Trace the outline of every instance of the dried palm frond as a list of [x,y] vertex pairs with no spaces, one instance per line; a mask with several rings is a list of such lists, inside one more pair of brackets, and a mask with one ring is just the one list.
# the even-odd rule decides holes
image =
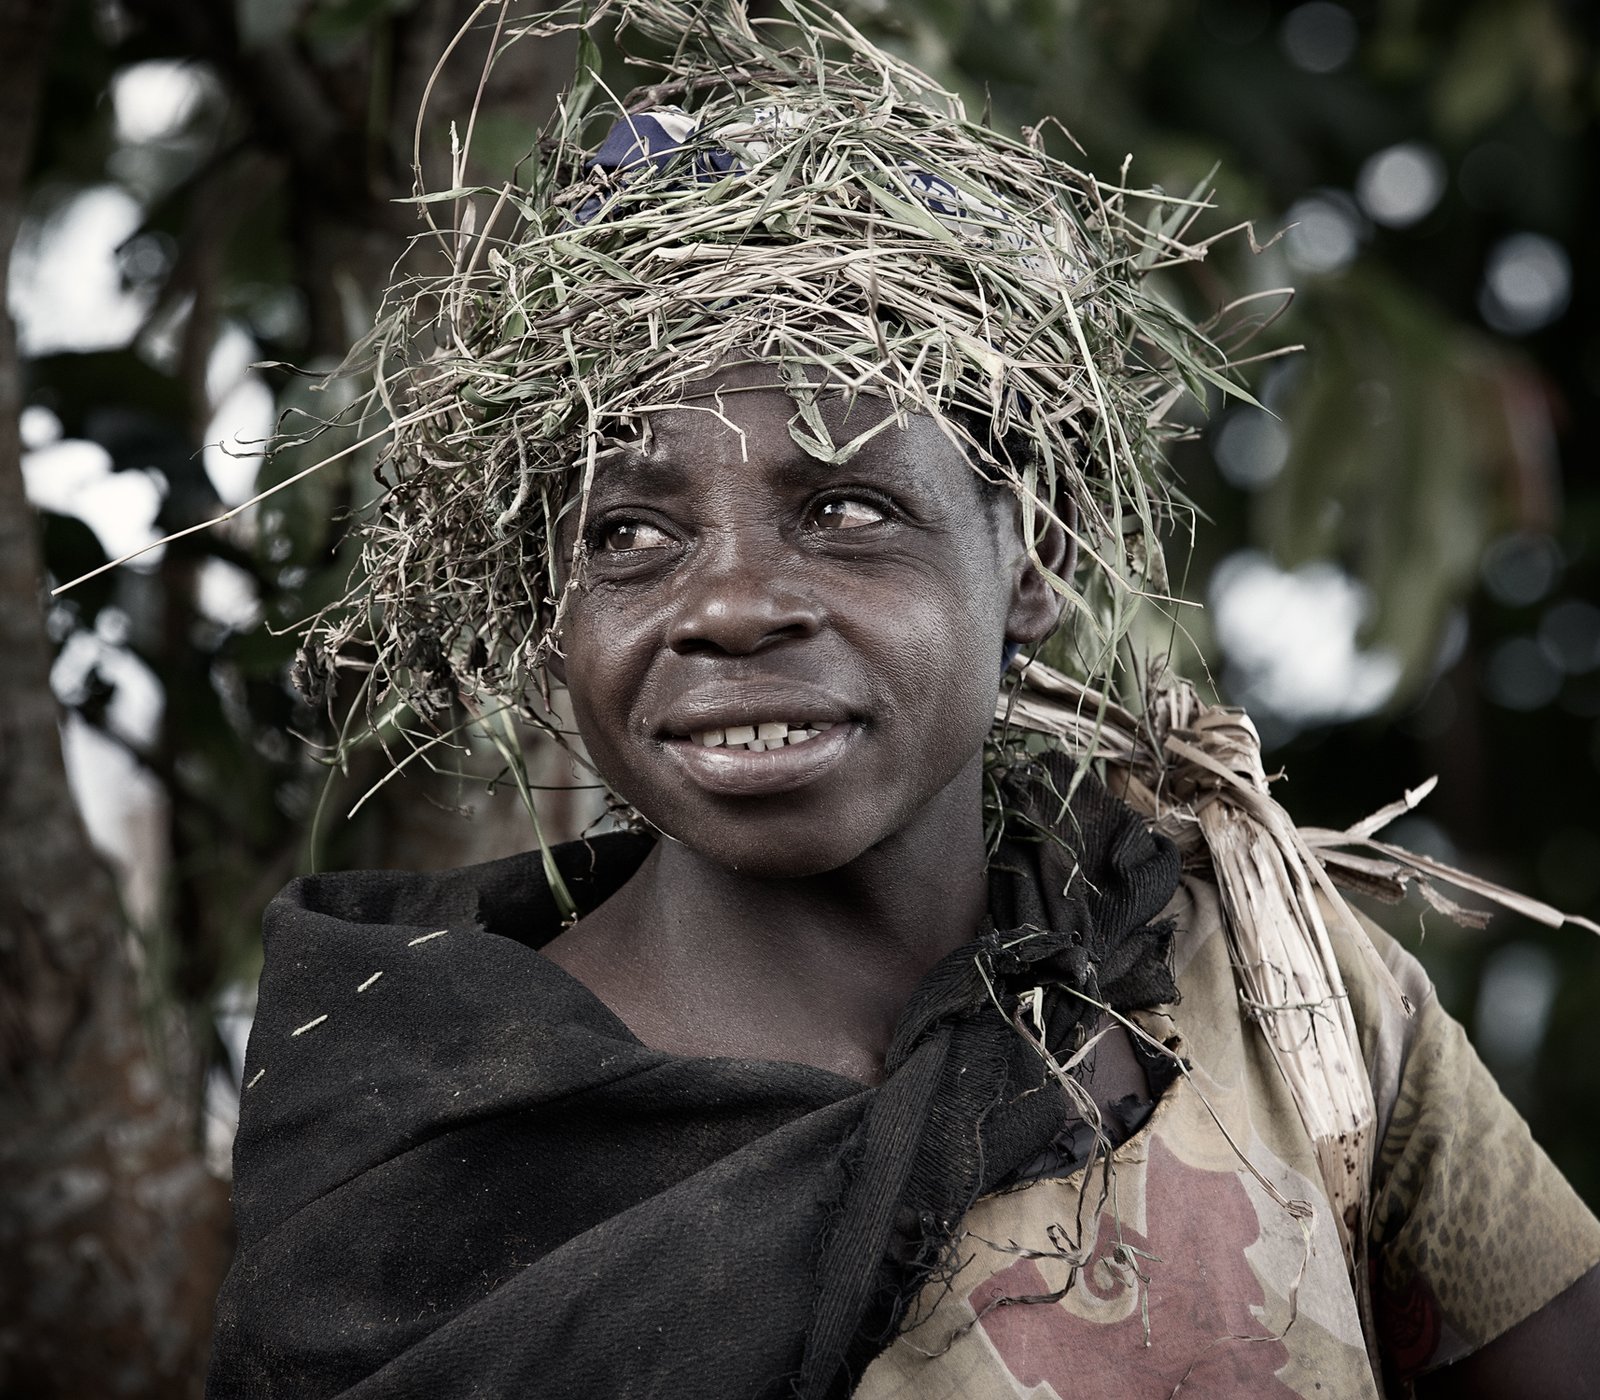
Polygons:
[[1010,729],[1048,735],[1072,752],[1105,760],[1119,794],[1216,880],[1242,1009],[1260,1030],[1312,1140],[1358,1298],[1366,1287],[1364,1245],[1376,1107],[1344,981],[1334,955],[1329,923],[1336,920],[1349,944],[1370,966],[1373,984],[1406,1015],[1411,1007],[1337,887],[1397,900],[1415,882],[1432,905],[1469,925],[1480,926],[1485,916],[1457,905],[1437,888],[1448,884],[1554,927],[1570,922],[1600,933],[1600,928],[1441,862],[1374,839],[1381,827],[1416,805],[1434,787],[1431,780],[1345,832],[1298,827],[1270,794],[1254,725],[1241,710],[1202,704],[1189,684],[1173,676],[1146,676],[1142,714],[1107,701],[1101,692],[1036,662],[1016,665],[1013,688],[1000,697],[996,720]]

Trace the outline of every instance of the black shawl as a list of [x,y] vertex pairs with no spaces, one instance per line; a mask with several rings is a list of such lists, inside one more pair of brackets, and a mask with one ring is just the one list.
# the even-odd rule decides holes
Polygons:
[[[1055,985],[1046,1002],[1050,1045],[1065,1052],[1098,1015],[1084,996],[1124,1011],[1173,999],[1167,927],[1150,925],[1176,888],[1176,852],[1089,780],[1065,813],[1044,788],[991,867],[991,922],[926,977],[899,1020],[882,1084],[874,1088],[798,1063],[679,1057],[645,1047],[585,988],[534,950],[560,929],[537,854],[438,875],[368,872],[297,879],[269,907],[260,1002],[246,1060],[233,1192],[239,1252],[219,1300],[209,1400],[243,1397],[758,1397],[843,1395],[889,1338],[915,1290],[942,1266],[965,1207],[1039,1158],[1070,1119],[1065,1096],[1009,1021],[1020,990]],[[582,909],[593,908],[631,875],[650,847],[646,838],[616,835],[557,848],[556,861]]]

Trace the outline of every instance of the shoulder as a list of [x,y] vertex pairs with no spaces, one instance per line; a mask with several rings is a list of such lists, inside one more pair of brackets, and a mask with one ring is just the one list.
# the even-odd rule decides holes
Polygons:
[[[241,1238],[255,1236],[310,1200],[453,1123],[510,1103],[531,1104],[574,1091],[592,1077],[616,1072],[627,1037],[591,995],[536,950],[559,931],[561,919],[538,852],[483,865],[433,874],[369,871],[303,877],[291,883],[268,908],[258,1008],[246,1056],[235,1162],[235,1207]],[[638,860],[638,838],[620,837],[556,848],[555,863],[577,899],[589,899]]]
[[[1431,981],[1421,963],[1376,923],[1342,899],[1335,901],[1319,890],[1315,902],[1338,973],[1335,991],[1347,999],[1364,1063],[1379,1111],[1380,1129],[1398,1091],[1399,1078],[1420,1030],[1441,1013]],[[1202,997],[1214,1004],[1232,1006],[1241,1020],[1249,1019],[1240,1002],[1237,962],[1241,950],[1229,946],[1225,902],[1213,873],[1187,871],[1166,913],[1175,921],[1174,966],[1186,998]]]
[[[309,875],[292,880],[267,908],[264,928],[269,943],[309,927],[407,931],[423,927],[473,927],[537,947],[558,934],[563,920],[542,853],[533,851],[478,865],[437,872],[366,870]],[[556,846],[549,854],[549,862],[580,907],[600,902],[632,873],[652,843],[647,838],[618,833]]]

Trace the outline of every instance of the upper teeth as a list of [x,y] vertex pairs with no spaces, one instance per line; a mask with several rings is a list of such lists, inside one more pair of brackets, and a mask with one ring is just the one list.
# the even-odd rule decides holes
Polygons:
[[740,725],[691,732],[690,738],[696,744],[707,747],[743,747],[752,752],[800,744],[833,727],[833,722],[794,722],[772,721],[751,725]]

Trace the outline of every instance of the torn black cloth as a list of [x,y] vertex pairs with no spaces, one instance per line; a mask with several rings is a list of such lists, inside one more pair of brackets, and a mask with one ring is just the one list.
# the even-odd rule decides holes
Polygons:
[[[537,854],[434,876],[371,872],[296,880],[269,908],[260,1004],[247,1055],[233,1194],[240,1250],[220,1299],[208,1397],[652,1396],[840,1396],[891,1335],[903,1304],[938,1266],[966,1206],[1039,1156],[1068,1122],[1067,1098],[1011,1022],[1021,993],[1042,983],[1049,1045],[1067,1050],[1099,1014],[1091,1000],[1125,1011],[1172,999],[1167,928],[1151,925],[1177,884],[1177,854],[1090,780],[1065,811],[1039,787],[1034,819],[1064,839],[1008,838],[992,867],[991,922],[929,973],[900,1018],[882,1084],[873,1088],[803,1064],[673,1056],[643,1046],[587,989],[535,951],[560,929]],[[633,874],[650,843],[624,835],[558,848],[556,859],[581,908],[592,908]]]

